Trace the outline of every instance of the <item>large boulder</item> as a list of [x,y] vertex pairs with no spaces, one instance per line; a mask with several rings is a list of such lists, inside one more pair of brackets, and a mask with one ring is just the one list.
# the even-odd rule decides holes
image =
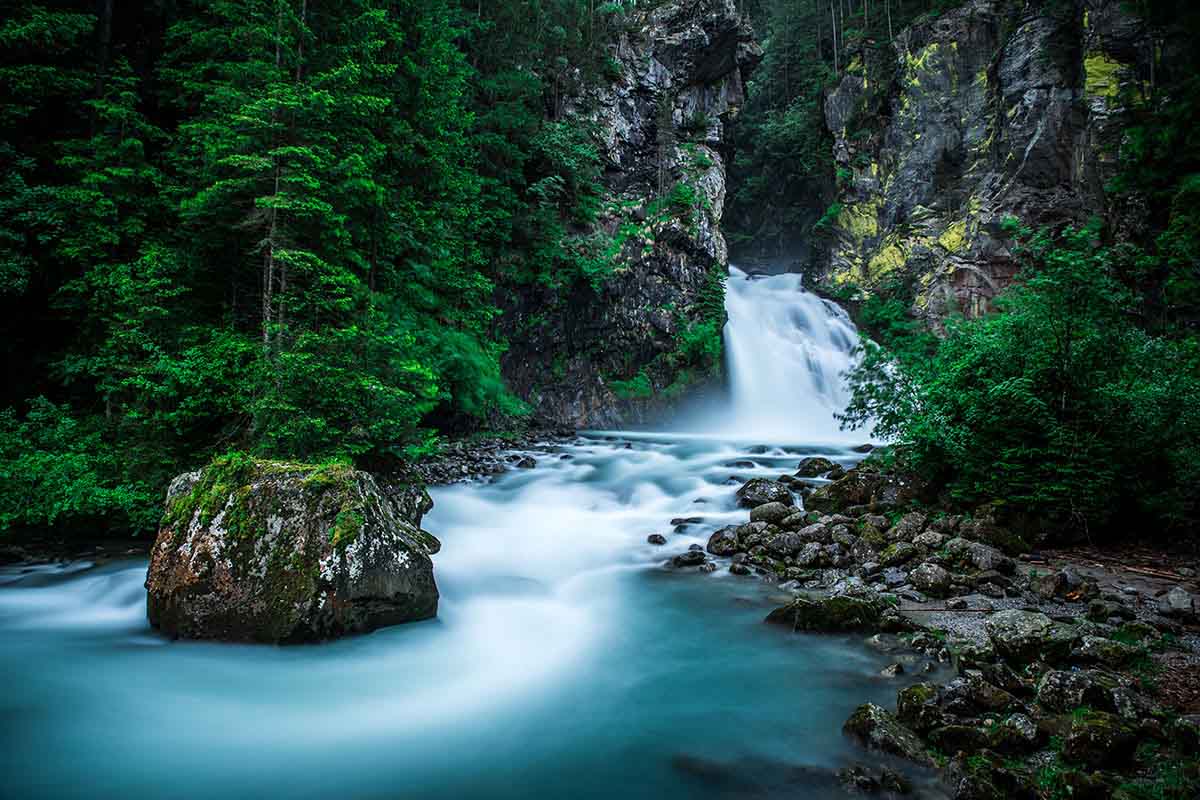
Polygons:
[[718,556],[730,556],[739,551],[740,547],[736,527],[732,526],[726,526],[714,532],[710,537],[707,544],[708,552]]
[[439,597],[430,556],[441,548],[436,538],[418,528],[422,514],[433,505],[423,489],[392,483],[344,465],[317,466],[258,460],[235,454],[219,458],[203,470],[178,476],[170,485],[163,523],[153,548],[146,581],[148,618],[152,626],[171,637],[262,642],[293,642],[318,640],[436,616]]

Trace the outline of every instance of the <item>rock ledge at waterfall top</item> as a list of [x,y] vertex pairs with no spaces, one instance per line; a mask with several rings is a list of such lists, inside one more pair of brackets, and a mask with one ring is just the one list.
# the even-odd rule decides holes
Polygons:
[[433,503],[423,489],[389,481],[343,465],[318,466],[223,456],[202,470],[178,476],[169,487],[163,522],[152,552],[146,581],[148,621],[165,635],[183,638],[280,643],[327,639],[436,616],[438,597],[431,557],[441,547],[436,538],[417,527]]

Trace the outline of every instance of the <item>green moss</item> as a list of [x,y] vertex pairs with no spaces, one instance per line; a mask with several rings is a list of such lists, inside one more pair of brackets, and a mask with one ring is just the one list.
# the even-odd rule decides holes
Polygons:
[[355,540],[366,522],[363,516],[357,509],[344,509],[337,515],[329,532],[329,540],[337,548],[343,550]]
[[228,502],[231,496],[242,487],[248,485],[256,468],[256,462],[251,456],[240,452],[232,452],[216,458],[204,469],[199,480],[187,494],[175,498],[167,509],[162,520],[162,527],[174,527],[180,537],[190,521],[199,513],[200,525],[207,525]]

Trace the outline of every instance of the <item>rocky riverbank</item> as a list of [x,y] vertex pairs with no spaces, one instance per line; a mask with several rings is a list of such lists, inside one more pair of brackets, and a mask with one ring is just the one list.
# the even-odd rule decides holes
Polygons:
[[958,800],[999,800],[1003,798],[1194,798],[1200,795],[1200,667],[1195,564],[1135,571],[1070,558],[1068,554],[1034,555],[1026,541],[985,514],[958,515],[920,505],[921,487],[867,463],[847,471],[825,458],[801,461],[793,475],[748,480],[737,491],[738,503],[749,510],[748,522],[715,530],[704,550],[692,549],[669,559],[670,568],[760,575],[793,595],[791,601],[769,613],[765,621],[798,632],[863,634],[868,646],[885,651],[896,661],[884,671],[899,687],[895,710],[864,704],[846,721],[843,733],[890,766],[856,766],[842,771],[843,784],[851,791],[892,796],[922,791],[890,767],[902,762],[912,774],[935,770],[947,795]]

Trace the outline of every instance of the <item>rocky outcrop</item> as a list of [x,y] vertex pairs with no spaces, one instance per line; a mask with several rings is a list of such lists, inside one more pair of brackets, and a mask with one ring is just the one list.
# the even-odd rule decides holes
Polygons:
[[1144,27],[1119,0],[1082,0],[1050,4],[995,0],[968,0],[958,9],[918,20],[886,47],[864,47],[851,59],[841,82],[826,94],[825,118],[834,139],[839,182],[831,261],[820,268],[830,283],[870,290],[895,279],[909,285],[915,293],[915,312],[935,323],[954,309],[977,315],[1018,270],[1002,222],[1010,216],[1035,227],[1081,222],[1103,214],[1120,229],[1139,215],[1110,207],[1103,188],[1114,173],[1121,134],[1120,116],[1129,105],[1146,102],[1151,90],[1153,44]]
[[511,345],[502,363],[507,382],[546,421],[579,427],[612,427],[646,420],[690,385],[701,383],[718,369],[727,250],[720,227],[725,197],[725,128],[744,101],[746,77],[762,55],[748,24],[739,14],[733,0],[675,0],[650,9],[632,9],[633,20],[611,49],[616,79],[568,100],[566,114],[598,129],[607,193],[596,233],[609,241],[612,274],[594,286],[580,285],[567,299],[532,290],[506,300],[504,330]]
[[146,583],[148,617],[153,626],[170,637],[263,642],[293,642],[318,640],[436,616],[438,597],[430,556],[441,548],[436,538],[417,527],[433,503],[423,489],[392,484],[346,466],[313,466],[226,455],[200,471],[179,476],[171,483],[162,525],[152,551]]

